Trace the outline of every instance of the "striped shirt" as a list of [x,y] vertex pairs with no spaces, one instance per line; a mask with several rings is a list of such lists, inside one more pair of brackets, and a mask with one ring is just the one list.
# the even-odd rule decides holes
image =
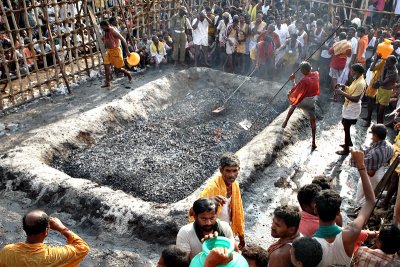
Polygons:
[[382,250],[378,249],[371,249],[367,247],[360,247],[356,252],[354,255],[353,260],[353,265],[351,266],[358,267],[383,267],[388,265],[394,258],[394,256],[385,254]]
[[[228,25],[223,35],[224,44],[225,43],[226,43],[228,39],[231,36],[229,36],[234,29],[235,29],[235,25],[232,23],[228,24]],[[236,32],[236,40],[237,38],[238,32]]]
[[383,166],[387,166],[393,154],[393,149],[391,144],[385,140],[384,140],[373,143],[369,148],[364,151],[365,156],[364,160],[367,171],[375,171],[379,169],[379,168]]

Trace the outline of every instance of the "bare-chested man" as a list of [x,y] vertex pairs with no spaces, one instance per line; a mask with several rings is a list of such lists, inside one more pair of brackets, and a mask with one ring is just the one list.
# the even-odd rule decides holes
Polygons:
[[121,46],[121,41],[127,55],[130,54],[127,43],[125,39],[114,27],[110,26],[109,21],[101,21],[100,26],[104,33],[103,40],[106,50],[104,57],[105,73],[106,79],[105,84],[101,87],[110,87],[111,73],[111,65],[113,65],[116,71],[120,71],[124,73],[128,78],[130,82],[132,78],[131,75],[128,71],[123,68],[125,64],[124,63]]

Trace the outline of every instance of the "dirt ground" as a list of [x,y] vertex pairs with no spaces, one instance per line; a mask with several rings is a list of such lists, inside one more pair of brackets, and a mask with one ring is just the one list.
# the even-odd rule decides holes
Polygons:
[[[354,169],[349,166],[347,157],[336,156],[335,151],[340,149],[339,144],[343,142],[343,132],[341,124],[341,104],[330,102],[326,87],[322,89],[322,93],[319,103],[317,129],[317,150],[311,152],[310,128],[305,120],[302,124],[289,124],[282,134],[292,136],[292,142],[274,155],[274,159],[269,166],[262,168],[243,193],[243,198],[246,217],[246,240],[248,244],[257,244],[266,248],[274,241],[270,235],[271,215],[275,207],[282,204],[296,204],[296,192],[303,185],[309,183],[314,176],[323,174],[333,178],[334,185],[345,199],[343,206],[345,208],[353,204],[352,199],[355,193],[355,187],[357,175]],[[17,125],[7,132],[7,136],[1,138],[0,155],[20,144],[36,130],[43,126],[91,109],[99,105],[121,97],[137,87],[176,70],[170,67],[161,72],[152,71],[144,75],[137,75],[131,84],[121,78],[109,91],[100,88],[101,80],[92,80],[76,88],[73,95],[62,95],[43,98],[21,107],[10,110],[0,117],[0,123]],[[109,233],[98,231],[95,225],[88,225],[75,220],[68,214],[50,210],[48,212],[56,214],[73,230],[85,239],[91,247],[91,251],[81,266],[155,266],[162,249],[160,245],[145,242],[133,237],[118,238]],[[0,247],[11,242],[23,241],[24,237],[21,224],[22,215],[29,209],[36,207],[35,200],[31,200],[25,193],[6,190],[0,191],[0,212],[6,216],[0,216]],[[352,131],[356,147],[367,145],[370,141],[366,128],[361,127],[361,120]],[[63,238],[53,232],[48,240],[49,244],[63,244]],[[277,128],[282,121],[283,115],[276,120]]]

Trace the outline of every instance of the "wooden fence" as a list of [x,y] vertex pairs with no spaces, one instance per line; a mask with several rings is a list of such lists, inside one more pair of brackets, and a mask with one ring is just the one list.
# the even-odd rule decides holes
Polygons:
[[177,12],[179,5],[179,0],[2,0],[0,6],[0,110],[11,108],[52,92],[57,88],[69,88],[70,84],[77,83],[81,80],[100,71],[102,57],[96,33],[97,24],[101,20],[116,17],[121,20],[121,30],[123,34],[139,37],[143,34],[167,29],[171,17]]

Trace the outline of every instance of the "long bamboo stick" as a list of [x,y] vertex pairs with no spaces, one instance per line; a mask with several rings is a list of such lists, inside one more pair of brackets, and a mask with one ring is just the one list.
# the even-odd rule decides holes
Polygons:
[[[39,45],[41,52],[41,54],[40,54],[43,59],[44,68],[46,79],[46,81],[49,81],[50,79],[48,71],[47,59],[46,58],[46,52],[43,43],[44,37],[43,39],[42,25],[39,24],[38,27],[38,32],[39,38],[37,41]],[[34,12],[36,20],[37,21],[39,21],[39,17],[37,8],[40,7],[42,10],[42,5],[38,6],[37,7],[35,2],[33,2],[35,6]],[[47,87],[49,88],[46,88],[50,91],[51,88],[50,87],[48,83],[46,83]]]
[[[25,16],[25,21],[28,26],[29,24],[28,30],[28,34],[30,42],[32,45],[32,46],[27,46],[28,48],[31,52],[32,54],[32,49],[35,50],[31,47],[33,46],[33,36],[32,33],[33,29],[29,23],[28,14],[28,10],[32,10],[29,8],[27,8],[26,3],[27,2],[23,1],[23,6],[26,11],[24,12]],[[30,70],[29,70],[25,56],[26,55],[22,55],[24,56],[25,63],[27,67],[28,73],[27,73],[29,81],[29,85],[32,91],[32,98],[36,97],[35,96],[35,93],[31,83],[30,76]],[[36,81],[39,81],[38,67],[37,65],[36,56],[33,57],[33,62],[35,71]],[[39,87],[39,94],[41,94],[41,87]],[[37,53],[33,53],[34,56]],[[24,45],[26,45],[25,42]]]
[[[65,84],[67,88],[68,93],[71,94],[73,94],[72,93],[67,76],[66,75],[64,65],[64,61],[61,61],[59,57],[58,53],[55,46],[54,41],[51,30],[50,25],[48,22],[48,18],[49,18],[48,14],[47,9],[44,9],[44,16],[46,19],[47,23],[47,28],[48,34],[53,51],[55,51],[55,53],[54,54],[56,59],[59,63],[60,70]],[[48,2],[46,0],[44,1]],[[56,64],[56,62],[53,63]]]
[[[349,5],[337,4],[333,4],[333,6],[338,7],[344,7],[350,9],[350,10],[354,10],[368,12],[372,12],[376,13],[385,14],[393,15],[395,13],[393,12],[384,11],[370,10],[362,8],[358,8],[347,6]],[[313,1],[314,2],[324,4],[331,4],[323,1],[317,0],[305,0],[303,1],[309,2]]]

